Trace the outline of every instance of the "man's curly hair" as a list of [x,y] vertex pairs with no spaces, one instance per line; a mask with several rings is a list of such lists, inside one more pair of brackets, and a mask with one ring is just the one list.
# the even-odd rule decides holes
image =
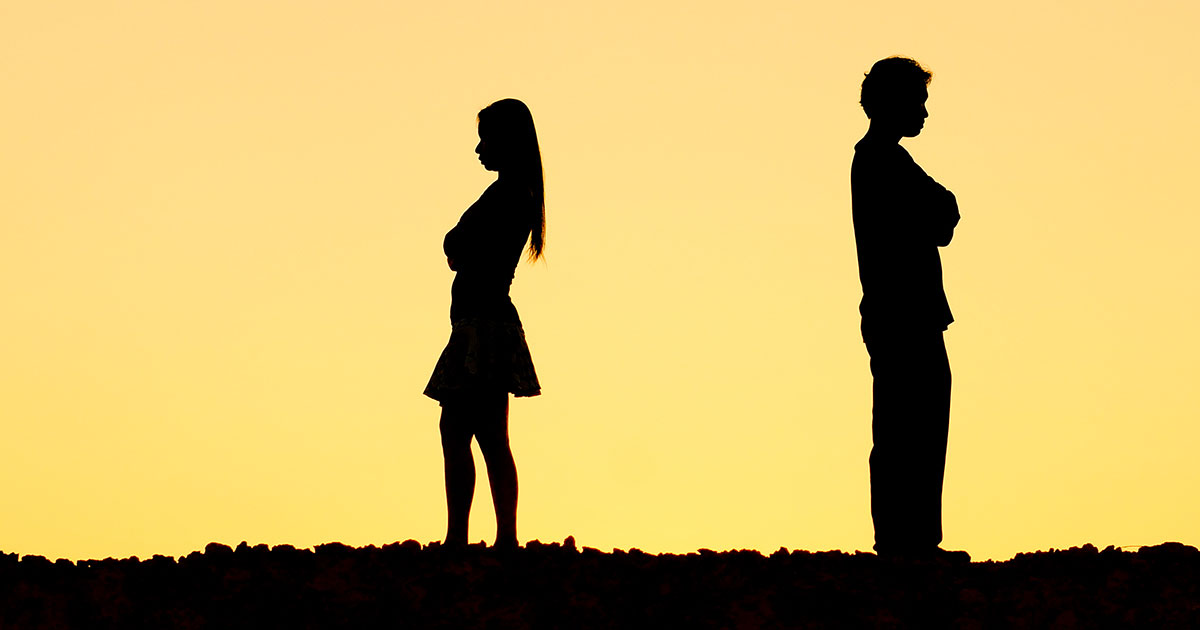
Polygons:
[[895,56],[877,61],[865,76],[861,88],[860,103],[869,119],[876,114],[888,110],[898,101],[909,98],[916,88],[929,85],[933,74],[911,58]]

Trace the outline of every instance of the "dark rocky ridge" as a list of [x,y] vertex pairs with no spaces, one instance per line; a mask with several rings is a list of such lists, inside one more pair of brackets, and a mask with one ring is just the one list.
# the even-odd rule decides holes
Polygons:
[[1131,552],[1088,545],[1067,550],[1021,554],[1005,562],[898,564],[864,553],[778,551],[766,556],[752,550],[651,555],[635,550],[605,553],[586,547],[578,551],[572,538],[561,544],[528,543],[523,550],[504,553],[477,547],[454,553],[411,541],[358,549],[335,543],[306,548],[212,544],[177,560],[167,557],[52,562],[42,557],[0,553],[0,630],[15,628],[736,628],[1200,628],[1200,551],[1187,545],[1168,543]]

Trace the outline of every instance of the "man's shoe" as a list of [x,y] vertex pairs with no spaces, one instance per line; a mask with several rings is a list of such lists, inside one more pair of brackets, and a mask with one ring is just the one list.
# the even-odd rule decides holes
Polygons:
[[938,562],[949,564],[969,564],[971,560],[969,553],[962,550],[947,550],[937,547],[933,553],[932,559]]
[[879,551],[878,554],[881,559],[902,564],[919,564],[931,562],[945,564],[969,564],[971,560],[967,551],[958,551],[946,550],[936,546],[931,550],[914,550],[910,549],[887,551]]

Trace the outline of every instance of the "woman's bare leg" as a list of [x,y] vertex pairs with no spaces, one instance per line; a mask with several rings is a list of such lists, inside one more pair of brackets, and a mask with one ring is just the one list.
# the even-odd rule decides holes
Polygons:
[[470,445],[472,437],[469,405],[455,402],[446,404],[442,408],[440,424],[441,440],[443,449],[448,518],[447,532],[444,546],[465,546],[468,541],[468,524],[475,483],[475,468]]
[[476,436],[485,460],[497,521],[496,547],[513,548],[518,546],[516,530],[516,517],[518,497],[518,482],[516,469],[508,438],[508,393],[504,392],[487,400],[481,407],[480,412],[485,415],[477,426]]

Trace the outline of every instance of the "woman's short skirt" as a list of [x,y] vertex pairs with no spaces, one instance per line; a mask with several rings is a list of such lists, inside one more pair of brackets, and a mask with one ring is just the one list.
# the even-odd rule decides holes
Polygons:
[[540,395],[540,386],[521,324],[517,322],[507,322],[478,319],[454,321],[448,343],[437,362],[423,394],[442,403],[462,397],[469,397],[478,392],[508,391],[519,398]]

